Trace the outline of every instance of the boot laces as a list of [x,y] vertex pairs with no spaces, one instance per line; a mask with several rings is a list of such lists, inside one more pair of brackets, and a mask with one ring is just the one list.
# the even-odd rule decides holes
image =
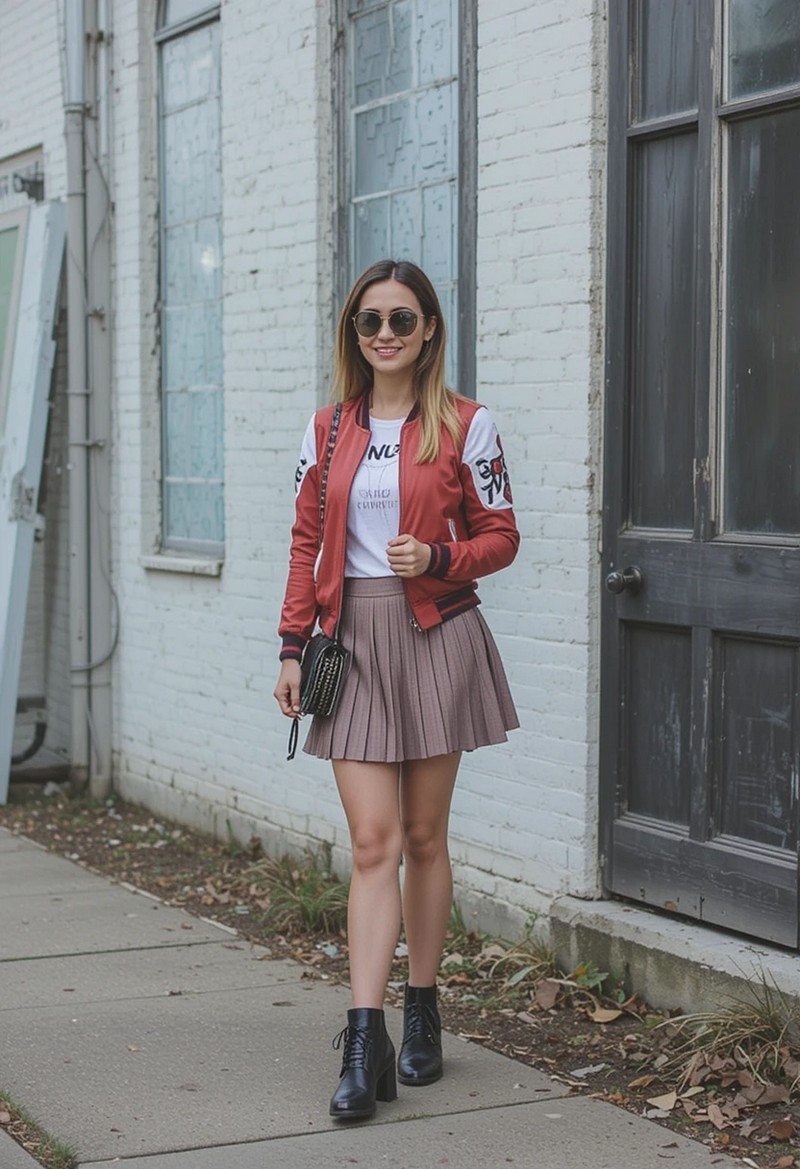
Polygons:
[[348,1023],[334,1039],[332,1045],[335,1050],[339,1050],[344,1042],[342,1071],[352,1068],[361,1067],[367,1067],[371,1045],[371,1039],[367,1029]]
[[412,1002],[406,1005],[404,1036],[404,1042],[413,1039],[423,1038],[432,1044],[436,1042],[436,1013],[429,1005],[418,1002]]

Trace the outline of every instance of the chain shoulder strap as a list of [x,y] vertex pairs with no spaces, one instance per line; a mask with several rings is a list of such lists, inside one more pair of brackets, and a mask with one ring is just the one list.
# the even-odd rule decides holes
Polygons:
[[343,405],[339,401],[336,405],[333,415],[332,422],[327,444],[325,464],[320,484],[320,491],[319,536],[319,546],[322,547],[326,495],[328,475],[333,451],[335,444]]

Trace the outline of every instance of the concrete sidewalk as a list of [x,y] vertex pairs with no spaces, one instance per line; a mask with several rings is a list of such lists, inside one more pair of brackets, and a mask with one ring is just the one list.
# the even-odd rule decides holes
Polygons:
[[[343,1127],[326,1113],[340,1063],[329,1041],[341,1027],[349,1001],[346,990],[303,978],[300,965],[275,959],[226,930],[98,877],[0,828],[0,1086],[53,1136],[74,1146],[85,1169],[123,1163],[133,1169],[332,1169],[348,1166],[430,1169],[444,1165],[484,1169],[511,1166],[551,1169],[587,1162],[595,1169],[664,1169],[669,1163],[683,1169],[709,1166],[709,1149],[617,1108],[584,1098],[565,1098],[563,1088],[544,1074],[449,1035],[445,1040],[446,1077],[425,1090],[400,1087],[397,1102],[380,1105],[374,1121]],[[0,1130],[0,1169],[34,1169],[36,1163]],[[400,1011],[389,1011],[388,1024],[395,1039],[401,1032]],[[732,1167],[734,1162],[715,1153],[714,1166]]]

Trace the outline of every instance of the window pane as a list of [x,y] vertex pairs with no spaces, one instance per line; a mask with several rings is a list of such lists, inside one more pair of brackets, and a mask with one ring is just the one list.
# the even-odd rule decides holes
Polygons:
[[639,54],[638,65],[639,87],[639,103],[638,116],[640,120],[667,115],[691,109],[697,105],[697,49],[696,22],[697,0],[639,0]]
[[729,0],[727,33],[728,89],[729,97],[734,98],[799,83],[800,79],[800,4],[795,0]]
[[420,206],[420,192],[418,188],[393,195],[391,202],[391,216],[392,254],[399,259],[409,259],[416,263],[420,264],[420,240],[422,233]]
[[167,392],[164,397],[164,415],[166,431],[165,440],[165,470],[168,477],[186,478],[189,473],[189,395],[185,392]]
[[697,140],[693,133],[647,142],[639,148],[636,159],[635,280],[632,327],[634,348],[630,394],[631,424],[631,520],[637,526],[686,529],[693,528],[693,340],[695,261],[694,217]]
[[367,14],[354,22],[354,100],[358,105],[413,87],[412,25],[413,15],[411,0],[398,0],[398,2]]
[[219,543],[224,529],[224,507],[222,484],[175,483],[166,480],[164,491],[164,507],[167,529],[175,538],[174,543],[188,542]]
[[453,175],[457,168],[456,85],[443,86],[357,114],[355,129],[356,167],[355,184],[357,194],[366,194],[409,186]]
[[438,285],[455,281],[457,269],[457,232],[456,228],[457,212],[456,185],[454,181],[423,188],[423,238],[422,265],[433,282]]
[[166,307],[164,311],[164,389],[182,389],[205,386],[221,386],[223,377],[222,360],[222,337],[219,325],[219,305],[215,302],[199,305]]
[[800,396],[797,391],[797,373],[800,366],[800,330],[798,326],[797,290],[800,286],[800,235],[795,197],[800,177],[800,110],[794,109],[730,125],[729,132],[729,188],[727,266],[725,525],[729,531],[800,534]]
[[162,27],[178,24],[195,16],[205,12],[214,7],[214,0],[163,0],[161,22]]
[[418,65],[420,85],[456,76],[458,70],[458,42],[456,33],[457,7],[451,0],[426,0],[418,5],[418,31],[417,41],[419,57]]
[[161,103],[162,112],[169,112],[188,103],[219,95],[219,24],[211,24],[169,41],[162,46],[162,80]]
[[214,217],[166,229],[164,236],[165,255],[166,301],[167,305],[185,304],[219,298],[221,294],[221,227],[219,219]]
[[359,272],[364,270],[373,263],[391,254],[389,226],[389,199],[385,196],[358,202],[355,207],[355,268]]
[[219,133],[219,107],[216,100],[190,105],[163,118],[164,169],[162,218],[165,226],[191,219],[216,214],[220,206],[221,167]]
[[223,403],[221,393],[214,391],[195,391],[188,394],[190,435],[191,441],[189,474],[191,478],[214,479],[222,479],[222,451]]

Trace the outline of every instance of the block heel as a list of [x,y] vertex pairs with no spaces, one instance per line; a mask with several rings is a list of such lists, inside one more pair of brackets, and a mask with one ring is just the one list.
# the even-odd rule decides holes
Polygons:
[[376,1086],[376,1099],[381,1102],[391,1102],[397,1099],[397,1085],[394,1055],[392,1055],[392,1059],[378,1079]]
[[347,1024],[334,1041],[334,1047],[338,1049],[343,1046],[343,1057],[339,1083],[330,1102],[330,1115],[341,1120],[369,1119],[376,1112],[376,1099],[386,1103],[395,1100],[397,1096],[395,1062],[395,1050],[386,1031],[384,1011],[373,1008],[356,1008],[348,1011]]

